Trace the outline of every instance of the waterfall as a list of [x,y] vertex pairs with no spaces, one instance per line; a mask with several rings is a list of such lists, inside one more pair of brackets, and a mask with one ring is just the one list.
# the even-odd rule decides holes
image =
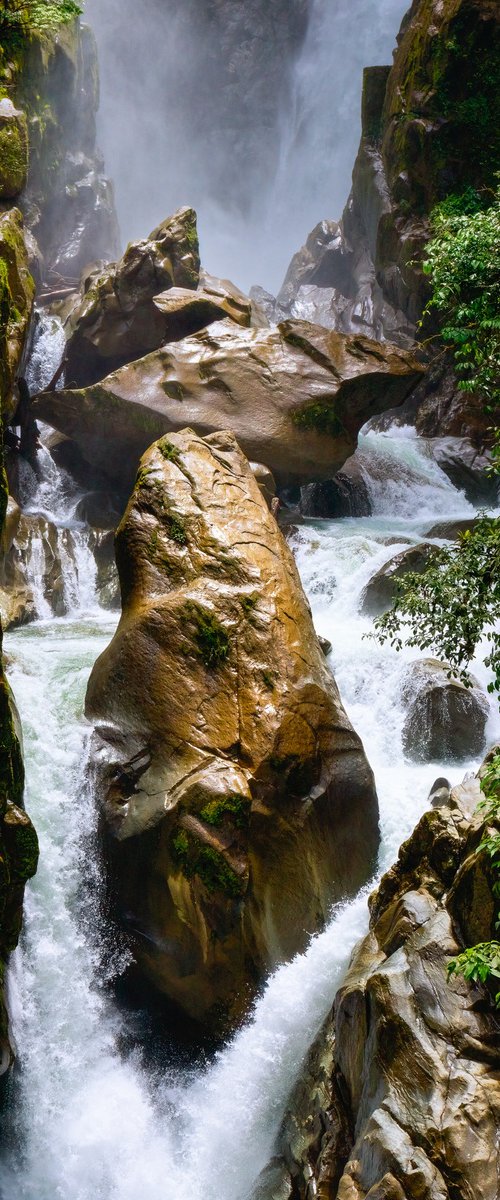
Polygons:
[[[243,289],[258,283],[276,293],[292,256],[319,219],[339,219],[349,191],[352,167],[359,142],[361,76],[365,65],[390,63],[398,28],[408,0],[309,0],[308,31],[296,56],[282,54],[270,70],[264,54],[256,56],[252,80],[243,75],[241,90],[229,91],[221,112],[221,78],[213,75],[218,50],[211,43],[202,20],[211,7],[204,0],[179,6],[177,0],[144,0],[139,23],[135,0],[87,0],[86,12],[97,35],[102,77],[102,99],[98,131],[114,186],[124,242],[143,237],[178,206],[188,203],[197,208],[205,266],[213,273],[231,278]],[[260,79],[271,72],[283,82],[273,121],[246,102],[245,86]],[[234,144],[228,133],[233,129],[235,104],[238,110],[238,191],[244,199],[237,205],[232,194]],[[239,19],[242,41],[246,33],[244,4],[221,0],[219,11],[228,3],[227,28]],[[266,4],[253,3],[249,17],[264,44]],[[207,117],[220,126],[216,147],[207,125]],[[200,120],[200,81],[205,82]],[[284,6],[274,20],[286,22]],[[242,64],[237,60],[233,68],[236,79]],[[265,154],[266,172],[259,169]],[[163,53],[154,53],[159,42]]]
[[[145,1056],[129,1027],[128,1018],[102,981],[99,941],[102,922],[96,907],[81,905],[86,883],[93,870],[88,847],[96,819],[91,795],[83,785],[87,731],[81,713],[89,669],[113,633],[114,621],[84,598],[81,582],[66,618],[43,621],[7,635],[6,644],[25,734],[28,806],[39,831],[42,851],[38,875],[27,888],[25,930],[10,971],[10,997],[19,1062],[12,1085],[0,1165],[1,1200],[174,1200],[249,1200],[257,1177],[270,1158],[287,1100],[307,1051],[331,1005],[354,946],[369,924],[365,892],[334,912],[326,930],[311,941],[308,950],[274,972],[246,1024],[226,1046],[206,1062],[187,1062],[172,1038],[160,1057]],[[305,522],[293,534],[293,546],[318,630],[333,642],[331,664],[350,718],[361,733],[376,776],[381,808],[382,845],[379,870],[387,869],[423,810],[431,784],[443,770],[442,764],[415,765],[405,761],[401,745],[400,679],[414,651],[396,652],[363,638],[371,623],[358,612],[359,598],[368,579],[393,553],[422,539],[431,519],[470,515],[471,507],[435,467],[422,444],[408,431],[394,430],[389,434],[366,434],[359,451],[376,510],[370,518]],[[85,529],[72,552],[84,554],[78,571],[90,581],[85,558]],[[489,736],[498,735],[498,717],[492,713]],[[463,778],[464,765],[450,771],[454,783]],[[484,681],[486,669],[478,662],[476,672]],[[391,481],[397,461],[397,489]]]

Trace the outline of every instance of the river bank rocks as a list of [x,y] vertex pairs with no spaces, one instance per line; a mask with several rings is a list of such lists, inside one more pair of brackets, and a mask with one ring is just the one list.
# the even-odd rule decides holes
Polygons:
[[356,949],[329,1017],[310,1054],[299,1086],[292,1095],[271,1168],[261,1176],[258,1200],[308,1200],[313,1194],[333,1200],[386,1200],[496,1200],[498,1193],[497,1133],[500,1121],[498,1018],[487,990],[457,978],[447,979],[447,964],[463,947],[493,938],[497,905],[492,894],[493,876],[488,855],[476,852],[486,828],[474,811],[481,795],[477,778],[453,789],[447,805],[425,813],[370,901],[370,931]]
[[29,271],[27,251],[23,235],[23,221],[19,209],[13,208],[0,214],[0,397],[3,423],[7,423],[14,413],[16,404],[13,392],[14,382],[27,337],[34,296],[34,284]]
[[316,637],[295,564],[249,466],[231,433],[217,433],[205,439],[188,430],[162,438],[143,457],[133,495],[116,536],[123,613],[113,642],[96,663],[88,687],[86,713],[95,726],[94,749],[108,875],[116,918],[128,931],[140,972],[191,1016],[219,1033],[239,1021],[270,968],[304,947],[310,933],[322,926],[333,899],[354,892],[371,871],[378,840],[377,803],[373,779],[359,738],[350,725]]
[[487,697],[476,680],[472,680],[472,687],[467,687],[458,680],[450,677],[450,670],[446,663],[429,658],[411,664],[402,680],[402,699],[406,712],[402,733],[403,748],[406,756],[417,762],[458,762],[473,758],[482,753],[484,749],[486,723],[489,715],[489,706]]
[[33,412],[73,439],[80,447],[86,459],[116,481],[132,480],[140,456],[155,437],[190,426],[203,436],[229,426],[247,457],[271,468],[279,487],[329,477],[353,454],[359,430],[369,417],[403,400],[420,375],[420,366],[406,352],[365,339],[345,337],[305,322],[288,321],[273,329],[243,329],[228,320],[130,363],[91,388],[42,393],[33,404]]

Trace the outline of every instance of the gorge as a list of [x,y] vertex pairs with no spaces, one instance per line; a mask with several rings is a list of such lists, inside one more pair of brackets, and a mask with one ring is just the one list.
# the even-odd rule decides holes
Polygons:
[[[482,643],[474,659],[475,688],[452,683],[418,650],[375,642],[372,617],[392,601],[398,572],[418,566],[499,505],[482,402],[458,389],[449,358],[429,362],[414,338],[427,287],[420,267],[431,205],[456,188],[491,180],[491,163],[477,150],[450,151],[470,88],[490,96],[500,20],[491,0],[414,0],[391,72],[386,68],[405,4],[225,4],[146,4],[141,27],[126,4],[88,2],[85,15],[97,33],[104,99],[98,118],[96,50],[82,17],[43,28],[4,52],[0,128],[12,127],[11,101],[28,113],[29,171],[2,193],[2,395],[7,471],[0,593],[6,670],[19,710],[24,741],[26,805],[41,844],[38,869],[26,890],[20,942],[20,890],[37,865],[33,833],[14,842],[7,826],[27,830],[14,720],[2,711],[2,749],[9,749],[9,775],[2,768],[2,962],[7,962],[6,1017],[1,1024],[4,1068],[0,1144],[1,1200],[399,1200],[496,1200],[498,1193],[498,1021],[487,989],[446,975],[446,964],[462,947],[495,936],[494,880],[483,852],[478,772],[486,752],[500,740],[500,718]],[[456,38],[466,30],[472,66],[456,127],[433,110],[454,78]],[[114,181],[123,236],[136,238],[121,258],[111,190],[96,145],[95,119]],[[362,137],[349,200],[340,218],[356,147],[362,69],[364,79]],[[142,66],[154,36],[166,49],[161,74]],[[472,52],[487,45],[490,58],[482,80]],[[430,62],[444,86],[420,84]],[[343,114],[339,138],[328,106]],[[24,407],[20,374],[33,401]]]

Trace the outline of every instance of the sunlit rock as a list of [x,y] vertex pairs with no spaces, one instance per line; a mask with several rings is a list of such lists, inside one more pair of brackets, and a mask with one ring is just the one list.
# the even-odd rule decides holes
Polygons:
[[219,433],[203,440],[188,430],[157,442],[142,459],[134,493],[117,534],[117,558],[122,594],[122,617],[114,640],[95,665],[87,692],[86,713],[96,727],[94,750],[109,872],[119,922],[129,931],[140,972],[191,1015],[216,1030],[231,1026],[243,1015],[268,970],[306,945],[309,934],[323,925],[333,900],[354,893],[370,872],[377,843],[377,804],[372,775],[359,738],[349,723],[317,639],[295,564],[248,464],[230,433]]
[[288,321],[273,329],[241,329],[228,319],[127,365],[91,388],[42,393],[33,405],[35,413],[78,443],[87,461],[101,468],[111,479],[132,483],[139,458],[155,437],[190,426],[203,436],[224,428],[231,428],[247,458],[270,467],[279,486],[331,477],[353,453],[360,428],[373,415],[402,402],[420,375],[420,367],[408,353],[361,338],[349,338],[304,322]]
[[70,334],[67,346],[65,378],[68,384],[87,384],[101,378],[120,365],[156,349],[165,340],[168,321],[154,299],[171,287],[194,290],[198,285],[200,264],[195,212],[185,207],[162,223],[143,241],[130,244],[121,260],[91,274],[84,281],[84,291],[80,305],[73,311],[70,321]]

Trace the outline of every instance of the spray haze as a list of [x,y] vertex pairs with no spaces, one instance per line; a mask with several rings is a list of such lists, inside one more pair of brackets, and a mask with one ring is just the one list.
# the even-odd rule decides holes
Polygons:
[[291,257],[319,219],[339,217],[347,196],[358,137],[362,67],[389,61],[406,0],[272,0],[141,0],[87,0],[86,14],[97,36],[101,68],[101,104],[99,134],[108,170],[114,181],[123,242],[145,236],[152,228],[183,203],[193,205],[198,213],[203,261],[211,272],[229,277],[245,288],[256,282],[274,291],[279,287]]

